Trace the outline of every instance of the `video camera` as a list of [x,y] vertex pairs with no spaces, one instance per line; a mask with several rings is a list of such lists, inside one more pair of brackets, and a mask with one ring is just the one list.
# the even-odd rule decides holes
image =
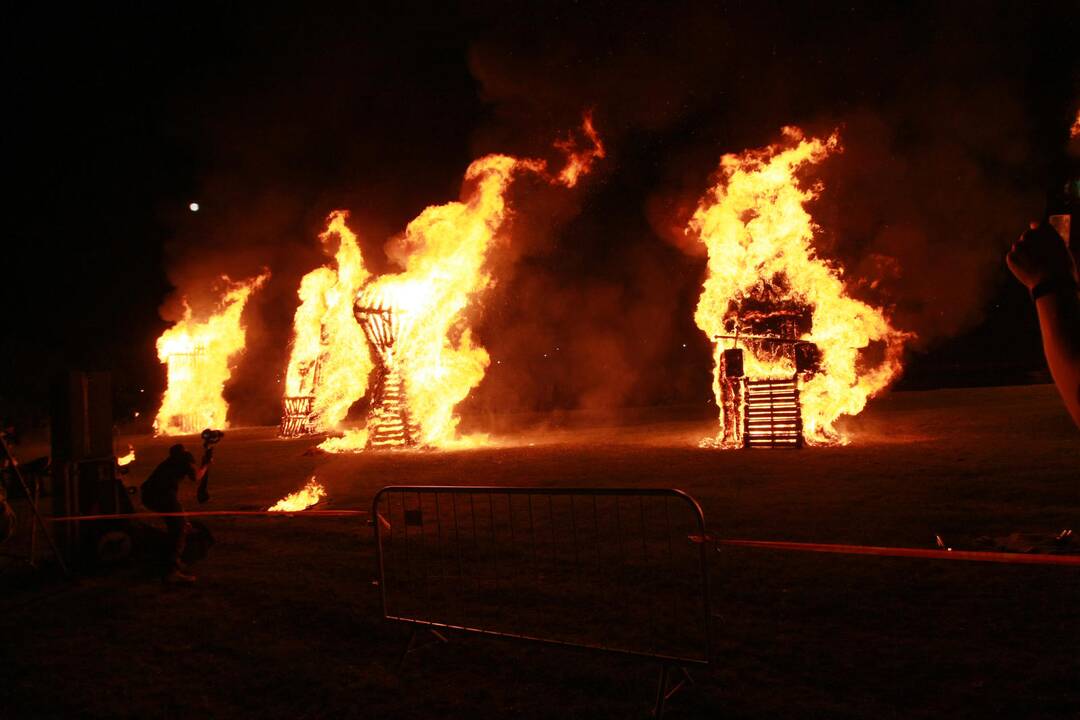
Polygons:
[[[213,446],[220,442],[225,435],[224,431],[207,428],[202,431],[201,436],[203,442],[204,454],[202,464],[204,468],[208,465],[211,460],[213,453]],[[209,468],[206,468],[198,487],[196,495],[199,503],[204,503],[208,501],[210,497],[208,489],[209,472]]]

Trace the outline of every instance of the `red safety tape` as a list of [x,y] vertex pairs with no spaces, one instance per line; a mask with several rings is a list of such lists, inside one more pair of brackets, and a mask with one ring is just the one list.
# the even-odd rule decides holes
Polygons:
[[148,512],[121,514],[109,514],[68,516],[45,518],[47,522],[66,522],[100,520],[141,519],[149,519],[163,517],[211,517],[242,516],[293,517],[298,516],[334,518],[363,516],[368,515],[369,511],[359,510],[346,510],[341,510],[264,511],[225,510],[215,511],[161,512]]
[[930,559],[987,562],[1013,564],[1030,564],[1080,566],[1080,555],[1058,555],[977,551],[962,551],[853,545],[788,542],[779,541],[729,540],[717,539],[713,541],[718,545],[723,545],[764,549],[841,554],[923,558]]

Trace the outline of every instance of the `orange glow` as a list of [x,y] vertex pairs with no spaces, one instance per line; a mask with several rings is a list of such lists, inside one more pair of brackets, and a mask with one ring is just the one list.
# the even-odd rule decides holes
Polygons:
[[344,419],[351,405],[366,392],[369,376],[374,366],[364,334],[354,317],[353,304],[358,291],[369,278],[356,237],[346,225],[347,213],[339,211],[330,214],[327,227],[320,237],[324,250],[334,258],[334,266],[318,268],[304,276],[298,293],[301,301],[294,316],[293,344],[286,376],[286,396],[311,396],[315,429],[320,430],[334,429]]
[[[743,303],[763,298],[808,308],[812,319],[810,331],[799,338],[816,344],[821,353],[820,371],[803,381],[800,388],[803,433],[807,441],[815,444],[846,443],[833,426],[839,416],[859,414],[869,398],[882,391],[900,372],[903,343],[912,335],[893,329],[884,312],[850,296],[842,279],[842,269],[818,256],[813,244],[816,228],[804,205],[822,191],[820,184],[805,184],[796,175],[841,149],[837,134],[824,140],[805,137],[798,128],[785,128],[783,142],[761,149],[726,155],[721,159],[719,182],[702,198],[687,230],[701,239],[708,251],[708,273],[695,315],[696,324],[711,338],[729,333]],[[760,378],[791,378],[797,370],[792,362],[747,350],[744,356],[745,376]],[[724,423],[719,354],[731,342],[719,341],[713,387]],[[872,346],[876,353],[871,360],[866,350]]]
[[183,318],[160,336],[157,342],[158,357],[167,367],[167,384],[160,409],[154,423],[155,435],[178,435],[194,433],[208,427],[225,428],[228,407],[223,397],[223,389],[231,374],[229,361],[245,348],[245,330],[240,318],[251,294],[263,285],[269,276],[267,272],[244,282],[234,283],[223,277],[228,289],[216,312],[204,320],[194,320],[192,311],[185,301]]
[[323,486],[312,476],[304,488],[287,496],[267,509],[271,512],[296,512],[301,511],[316,504],[326,497],[326,492]]
[[1080,137],[1080,110],[1078,110],[1076,119],[1072,125],[1070,131],[1070,137],[1075,138]]
[[590,171],[594,161],[605,157],[605,149],[598,135],[593,126],[591,112],[587,112],[583,117],[582,131],[586,138],[592,146],[581,151],[575,151],[576,144],[573,137],[555,143],[556,147],[567,154],[567,162],[558,177],[558,181],[567,187],[574,187],[579,178]]
[[[509,214],[506,195],[515,177],[522,173],[538,174],[550,183],[572,186],[605,153],[588,115],[581,130],[591,147],[578,152],[570,139],[555,144],[566,156],[566,166],[555,176],[548,175],[545,161],[490,154],[473,162],[466,170],[461,200],[425,208],[385,250],[400,271],[371,278],[342,210],[331,214],[323,238],[324,246],[334,237],[338,243],[333,266],[316,269],[303,279],[299,293],[301,302],[294,317],[294,341],[286,378],[286,396],[313,396],[312,419],[316,430],[337,430],[352,404],[368,394],[369,379],[377,367],[383,382],[403,404],[415,445],[441,447],[483,444],[483,437],[461,438],[456,431],[459,421],[454,409],[483,380],[489,361],[488,352],[473,339],[472,314],[493,281],[486,263],[495,244],[506,240],[504,224]],[[332,452],[361,450],[379,435],[370,425],[324,441],[319,448]],[[394,341],[380,350],[371,345],[355,315],[356,305],[367,309],[369,330],[386,322]]]
[[134,448],[130,445],[128,447],[128,452],[122,456],[118,456],[116,460],[118,465],[122,467],[130,464],[135,461],[136,457]]

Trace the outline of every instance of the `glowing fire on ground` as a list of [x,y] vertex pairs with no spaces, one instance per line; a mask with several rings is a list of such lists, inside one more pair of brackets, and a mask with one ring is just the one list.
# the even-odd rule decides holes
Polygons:
[[[695,315],[696,324],[710,337],[741,335],[767,339],[742,340],[742,376],[763,379],[796,379],[797,405],[801,401],[801,431],[807,442],[818,444],[847,442],[833,427],[840,415],[855,415],[863,409],[868,398],[883,390],[900,371],[903,342],[912,336],[894,329],[883,311],[850,296],[844,284],[841,269],[819,257],[814,249],[815,226],[804,205],[821,191],[820,185],[805,186],[795,175],[841,148],[836,134],[824,140],[804,137],[798,128],[785,128],[783,143],[721,158],[719,182],[702,198],[688,228],[708,249],[708,273]],[[734,447],[743,443],[741,420],[730,415],[744,406],[740,388],[725,377],[725,351],[740,340],[718,341],[713,388],[720,411],[721,431],[714,444]],[[793,357],[800,348],[810,348],[814,355],[810,372]]]
[[227,405],[223,396],[224,387],[231,374],[229,361],[245,348],[245,329],[241,321],[244,308],[251,294],[266,282],[269,272],[245,281],[234,283],[223,277],[227,289],[216,311],[204,320],[196,320],[185,300],[183,318],[162,334],[157,341],[158,358],[167,366],[167,383],[161,406],[154,423],[155,435],[179,435],[193,433],[207,427],[226,428]]
[[302,489],[285,497],[267,509],[271,512],[296,512],[301,511],[316,504],[326,497],[326,492],[323,486],[317,482],[313,475]]
[[122,456],[118,456],[116,459],[117,463],[120,467],[126,466],[134,462],[136,458],[134,447],[129,444],[127,453]]
[[[342,210],[331,214],[322,241],[328,252],[335,239],[334,266],[315,269],[303,279],[299,293],[301,302],[295,314],[293,345],[286,377],[284,434],[337,429],[351,405],[368,393],[371,407],[365,427],[325,441],[320,447],[329,452],[358,451],[368,447],[419,445],[437,447],[479,443],[479,438],[458,438],[455,408],[481,382],[490,360],[487,351],[474,340],[470,311],[493,283],[486,262],[509,214],[506,195],[516,175],[533,172],[554,184],[572,187],[605,152],[588,114],[581,130],[589,146],[577,152],[571,139],[555,143],[567,156],[566,166],[555,176],[548,175],[545,161],[490,154],[473,162],[466,170],[462,201],[426,207],[387,248],[388,257],[401,271],[371,278]],[[307,409],[306,421],[290,415],[290,408],[300,415]]]

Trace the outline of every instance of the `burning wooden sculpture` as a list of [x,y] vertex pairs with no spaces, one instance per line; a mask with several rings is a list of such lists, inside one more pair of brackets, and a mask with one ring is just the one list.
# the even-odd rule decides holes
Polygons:
[[722,157],[717,182],[703,195],[686,231],[700,239],[708,252],[708,270],[695,314],[696,324],[717,344],[714,391],[722,422],[718,436],[703,442],[710,447],[799,447],[803,444],[828,445],[848,442],[835,421],[861,412],[869,398],[884,390],[900,370],[904,343],[912,336],[891,326],[886,310],[854,296],[837,261],[824,258],[816,244],[820,230],[806,207],[824,188],[807,177],[807,170],[841,148],[836,134],[824,139],[806,138],[800,130],[788,127],[777,144]]
[[394,351],[407,330],[403,313],[372,293],[364,292],[357,298],[354,308],[356,318],[363,330],[377,362],[377,376],[370,396],[371,402],[367,420],[367,448],[374,449],[411,447],[419,444],[420,428],[411,418],[408,405],[407,386],[400,355]]
[[167,367],[166,386],[154,424],[156,435],[181,435],[196,432],[205,427],[227,427],[228,404],[224,397],[224,389],[231,376],[232,364],[245,347],[246,335],[243,319],[244,309],[252,293],[259,289],[270,276],[265,272],[261,275],[239,282],[234,282],[222,275],[223,296],[214,308],[202,311],[197,318],[185,299],[181,299],[183,315],[159,336],[156,343],[158,358]]
[[317,418],[314,409],[314,388],[318,387],[320,363],[318,359],[302,371],[301,394],[293,396],[283,396],[283,412],[279,435],[283,437],[298,437],[318,432]]
[[[189,351],[183,352],[172,352],[166,357],[167,377],[167,386],[183,386],[185,381],[190,383],[191,379],[199,377],[199,372],[205,356],[205,349],[201,346],[196,346]],[[191,404],[185,404],[183,412],[174,413],[163,419],[158,418],[163,427],[168,427],[172,434],[189,434],[197,432],[203,425],[203,419]]]
[[298,371],[299,379],[298,394],[283,396],[283,410],[279,436],[285,438],[298,437],[319,432],[318,417],[314,407],[316,390],[320,381],[321,354],[312,361],[300,364]]
[[[802,448],[804,443],[800,384],[820,371],[820,352],[815,344],[803,339],[810,330],[811,314],[804,310],[777,309],[773,310],[751,309],[744,307],[741,313],[731,317],[725,325],[729,334],[717,335],[717,378],[721,415],[721,431],[718,440],[723,447],[768,448]],[[731,348],[723,349],[725,340],[732,343]]]

